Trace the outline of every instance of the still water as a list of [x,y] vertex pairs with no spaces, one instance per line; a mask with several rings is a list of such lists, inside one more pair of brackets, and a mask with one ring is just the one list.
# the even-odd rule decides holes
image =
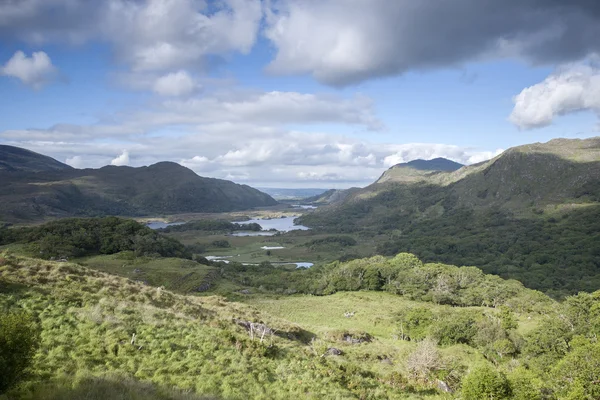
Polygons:
[[158,221],[150,221],[145,225],[152,229],[160,229],[175,225],[180,225],[184,224],[184,222],[164,223],[166,222]]
[[272,229],[282,232],[286,232],[294,230],[307,230],[311,228],[301,225],[295,225],[294,222],[295,217],[282,217],[284,218],[264,219],[254,219],[246,221],[238,221],[233,223],[244,224],[248,224],[255,223],[259,224],[264,231],[268,231]]

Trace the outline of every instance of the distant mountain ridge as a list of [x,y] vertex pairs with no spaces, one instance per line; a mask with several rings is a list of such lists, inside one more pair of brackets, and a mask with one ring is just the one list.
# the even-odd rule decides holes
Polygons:
[[405,163],[398,164],[392,167],[393,168],[410,167],[418,170],[431,171],[454,171],[459,169],[463,167],[464,165],[448,159],[440,157],[428,160],[420,159],[413,160]]
[[441,172],[452,172],[464,167],[464,165],[444,158],[437,158],[429,160],[417,159],[406,163],[402,163],[395,165],[383,173],[381,177],[376,181],[377,183],[392,182],[414,182],[421,181],[433,174]]
[[353,187],[346,189],[331,189],[321,194],[311,197],[303,199],[303,203],[307,203],[316,205],[331,204],[337,203],[342,201],[348,196],[360,190],[360,188]]
[[0,220],[10,221],[35,220],[48,217],[121,215],[132,216],[202,212],[224,212],[278,204],[272,197],[246,185],[240,185],[229,181],[199,176],[191,170],[174,162],[161,162],[147,167],[107,166],[97,169],[74,169],[51,158],[26,150],[3,146],[0,160],[2,167],[0,171]]
[[36,172],[42,172],[61,171],[74,170],[71,166],[60,162],[50,157],[36,153],[32,151],[13,146],[5,145],[0,145],[0,171],[5,171]]

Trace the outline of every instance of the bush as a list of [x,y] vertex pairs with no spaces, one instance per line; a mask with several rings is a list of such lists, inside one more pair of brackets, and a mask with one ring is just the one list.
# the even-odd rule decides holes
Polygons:
[[511,393],[509,384],[505,375],[495,369],[489,365],[485,364],[473,370],[463,379],[462,386],[462,395],[464,400],[501,399],[505,399],[510,397]]
[[216,240],[211,243],[213,247],[222,248],[227,248],[231,247],[230,243],[226,240]]
[[18,313],[9,313],[4,315],[0,315],[0,393],[4,392],[18,383],[25,375],[27,369],[30,365],[38,344],[39,334],[32,318],[26,314]]

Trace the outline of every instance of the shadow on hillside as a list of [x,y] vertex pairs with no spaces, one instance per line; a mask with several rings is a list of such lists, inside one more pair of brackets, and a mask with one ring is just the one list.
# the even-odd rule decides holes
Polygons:
[[306,330],[299,327],[295,327],[286,331],[279,331],[274,334],[277,336],[286,339],[300,342],[304,344],[309,344],[312,339],[316,337],[316,334]]
[[13,294],[13,295],[22,293],[23,292],[30,289],[27,285],[20,284],[18,283],[8,282],[1,280],[0,281],[0,294]]
[[12,400],[22,399],[27,400],[62,400],[66,399],[73,400],[167,400],[214,400],[214,397],[201,396],[179,390],[160,387],[147,382],[138,381],[131,378],[116,376],[105,377],[87,377],[78,379],[74,381],[63,381],[41,384],[36,386],[27,393],[19,392],[12,394],[8,394],[7,399]]

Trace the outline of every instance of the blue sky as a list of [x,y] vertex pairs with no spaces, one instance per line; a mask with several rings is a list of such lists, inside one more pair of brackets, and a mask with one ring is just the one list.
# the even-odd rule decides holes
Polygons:
[[344,187],[368,184],[393,164],[419,158],[445,157],[467,164],[489,159],[508,147],[561,137],[583,138],[597,135],[600,106],[600,73],[598,67],[598,42],[582,40],[600,32],[595,6],[581,0],[558,7],[552,2],[507,0],[502,7],[490,0],[457,0],[445,11],[446,3],[381,0],[278,0],[228,0],[224,1],[174,0],[105,1],[25,0],[0,6],[0,143],[20,146],[49,155],[79,168],[111,164],[141,166],[164,160],[176,161],[203,175],[266,187]]

